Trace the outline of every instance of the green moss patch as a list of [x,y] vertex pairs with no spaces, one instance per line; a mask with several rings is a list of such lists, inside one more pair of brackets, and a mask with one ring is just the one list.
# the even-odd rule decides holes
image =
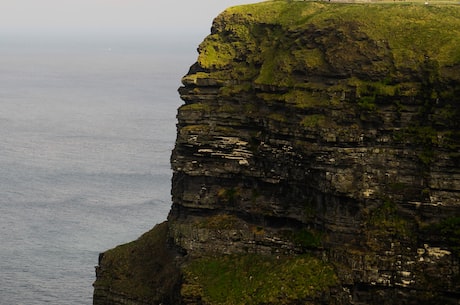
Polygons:
[[224,41],[222,39],[219,35],[211,35],[201,44],[199,49],[200,53],[198,60],[201,66],[215,69],[224,68],[230,65],[232,60],[236,57],[236,50],[232,44]]
[[323,234],[315,230],[314,230],[304,228],[296,231],[289,231],[284,234],[287,239],[290,240],[297,245],[305,249],[309,249],[318,248],[322,246]]
[[[423,73],[422,68],[427,59],[434,62],[440,67],[452,67],[460,62],[460,5],[438,5],[432,0],[428,6],[421,3],[361,3],[357,4],[327,3],[304,1],[266,1],[260,3],[229,8],[215,20],[212,35],[208,36],[200,46],[199,64],[217,78],[226,80],[235,79],[242,81],[251,81],[255,84],[286,87],[307,85],[301,82],[311,74],[320,75],[335,73],[347,73],[365,80],[372,79],[385,83],[392,80],[405,81],[408,71],[415,73]],[[389,85],[378,85],[376,94],[393,95],[396,87]]]
[[226,230],[239,228],[241,225],[241,220],[237,217],[233,215],[227,214],[217,214],[219,215],[215,215],[207,217],[202,221],[196,224],[197,227],[212,230]]
[[371,212],[368,223],[369,227],[369,231],[372,235],[377,236],[396,236],[402,238],[409,237],[411,231],[413,231],[408,221],[398,213],[397,207],[396,203],[389,200],[385,200],[382,204]]
[[332,268],[323,262],[311,256],[281,257],[262,256],[253,254],[248,255],[228,256],[213,258],[204,258],[194,261],[184,269],[187,284],[183,286],[182,294],[200,295],[206,304],[291,304],[295,301],[299,304],[329,290],[330,287],[337,285],[338,280]]

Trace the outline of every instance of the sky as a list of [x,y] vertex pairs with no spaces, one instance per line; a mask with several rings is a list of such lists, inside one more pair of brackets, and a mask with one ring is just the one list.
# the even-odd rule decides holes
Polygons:
[[241,4],[254,3],[260,1],[238,0],[196,0],[192,1],[180,0],[0,0],[0,33],[13,35],[17,33],[34,34],[80,34],[89,33],[93,34],[116,33],[124,34],[143,33],[149,34],[194,33],[198,35],[204,35],[208,33],[213,19],[219,13],[228,7]]

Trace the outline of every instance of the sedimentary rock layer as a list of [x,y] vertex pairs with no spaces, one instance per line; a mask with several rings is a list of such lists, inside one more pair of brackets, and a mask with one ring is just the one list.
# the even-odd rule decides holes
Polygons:
[[[178,109],[178,134],[171,161],[173,171],[172,192],[173,204],[167,222],[152,232],[158,242],[149,255],[134,263],[130,255],[116,259],[117,248],[108,252],[101,258],[95,289],[95,304],[290,304],[457,304],[460,297],[460,170],[459,131],[460,113],[460,6],[450,5],[388,4],[337,4],[289,1],[271,1],[253,5],[230,8],[215,19],[211,33],[200,46],[198,59],[184,78],[179,92],[185,104]],[[146,286],[146,292],[140,295],[122,287],[125,280],[144,283],[136,274],[124,274],[146,262],[157,267],[149,271],[152,278],[162,278],[170,271],[175,281],[157,280]],[[124,294],[132,303],[103,301]],[[139,247],[141,240],[128,247]],[[163,259],[153,259],[161,252]]]

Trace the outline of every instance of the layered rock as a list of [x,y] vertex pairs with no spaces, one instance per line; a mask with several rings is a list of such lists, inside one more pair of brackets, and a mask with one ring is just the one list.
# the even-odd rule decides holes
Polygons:
[[[459,149],[460,65],[460,7],[386,4],[351,5],[275,1],[229,9],[215,19],[211,33],[200,46],[198,60],[183,79],[180,94],[185,103],[178,111],[178,134],[171,160],[173,171],[172,191],[173,205],[166,224],[167,233],[162,239],[162,260],[155,260],[156,250],[145,260],[158,267],[150,272],[153,278],[171,272],[176,280],[163,285],[159,280],[147,286],[156,292],[144,297],[131,292],[134,304],[305,304],[459,304],[460,294],[460,153]],[[130,290],[121,288],[122,281],[106,283],[108,277],[121,277],[109,272],[117,262],[101,258],[95,289],[95,304],[132,304],[119,301],[103,302],[121,291],[130,296]],[[226,282],[227,290],[219,287],[223,278],[246,282],[247,290]],[[210,271],[216,266],[223,270],[232,263],[235,270],[252,270],[225,272],[219,276]],[[144,261],[126,263],[128,258],[120,258],[118,265],[142,266]],[[273,271],[259,276],[258,270],[273,265]],[[269,286],[276,279],[283,279],[277,287]]]

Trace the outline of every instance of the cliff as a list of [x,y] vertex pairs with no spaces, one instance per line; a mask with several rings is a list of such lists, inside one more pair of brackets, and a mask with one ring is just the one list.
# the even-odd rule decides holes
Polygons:
[[460,5],[426,5],[410,3],[348,4],[286,1],[269,1],[258,4],[230,8],[215,19],[210,34],[199,47],[199,58],[184,78],[179,93],[185,104],[178,109],[177,140],[171,159],[173,204],[167,221],[135,241],[100,254],[93,304],[460,304],[460,112]]

